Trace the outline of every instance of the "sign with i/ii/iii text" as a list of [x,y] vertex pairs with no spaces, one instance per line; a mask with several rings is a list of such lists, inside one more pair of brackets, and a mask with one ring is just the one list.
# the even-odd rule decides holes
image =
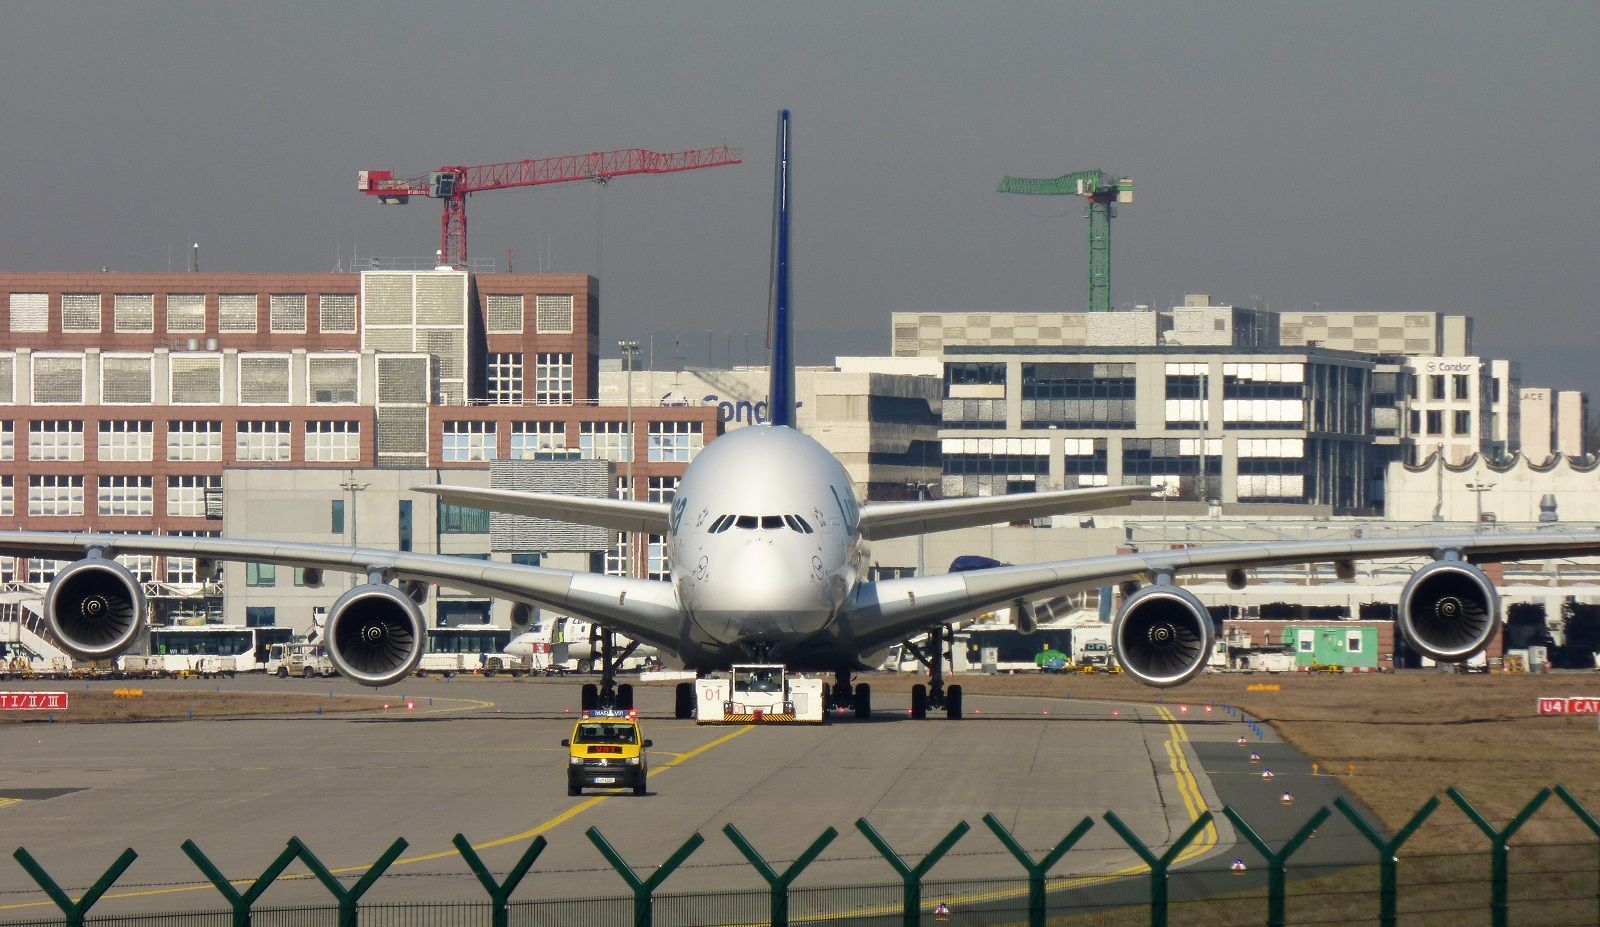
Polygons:
[[0,710],[65,710],[68,706],[68,693],[61,692],[0,691]]

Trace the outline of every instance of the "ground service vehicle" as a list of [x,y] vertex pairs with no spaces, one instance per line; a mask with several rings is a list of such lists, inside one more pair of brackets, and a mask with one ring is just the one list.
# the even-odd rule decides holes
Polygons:
[[729,676],[698,679],[693,685],[697,724],[733,723],[744,724],[822,723],[825,715],[822,680],[787,676],[784,666],[775,664],[734,665]]
[[562,741],[562,745],[569,748],[568,769],[568,795],[578,796],[585,787],[631,787],[635,795],[645,795],[648,772],[647,750],[653,742],[644,738],[634,710],[587,710],[575,724],[571,737]]
[[264,669],[267,674],[283,678],[292,676],[306,678],[336,676],[337,672],[322,646],[314,643],[290,642],[270,644]]

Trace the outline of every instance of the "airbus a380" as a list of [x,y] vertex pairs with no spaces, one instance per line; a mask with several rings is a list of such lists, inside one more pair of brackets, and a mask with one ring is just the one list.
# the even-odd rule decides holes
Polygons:
[[[676,656],[688,670],[714,670],[753,660],[835,675],[831,703],[870,713],[868,688],[851,686],[851,675],[892,644],[931,630],[940,645],[952,623],[985,610],[1120,582],[1128,594],[1113,620],[1113,653],[1125,672],[1154,687],[1181,685],[1203,670],[1212,649],[1214,622],[1198,599],[1175,582],[1186,569],[1226,569],[1231,584],[1243,585],[1252,566],[1330,561],[1346,576],[1356,559],[1430,556],[1400,593],[1398,626],[1411,648],[1438,661],[1463,661],[1484,649],[1500,627],[1496,591],[1478,563],[1600,553],[1600,532],[1539,532],[1395,537],[1253,544],[1112,555],[897,579],[869,580],[865,574],[866,542],[1118,505],[1151,493],[1150,487],[1105,487],[979,498],[861,504],[846,470],[821,444],[796,429],[789,290],[790,157],[788,113],[778,120],[771,317],[770,424],[745,427],[712,441],[688,465],[671,504],[435,485],[421,488],[457,504],[665,536],[671,565],[670,582],[433,555],[284,542],[83,533],[0,532],[0,552],[77,559],[54,576],[43,601],[49,625],[63,647],[79,658],[106,659],[131,647],[147,620],[141,584],[113,558],[124,553],[272,563],[306,569],[310,581],[329,570],[365,574],[366,581],[340,596],[328,611],[326,641],[339,672],[365,685],[386,686],[411,674],[422,655],[425,623],[417,602],[432,582],[582,617]],[[928,704],[960,716],[960,697],[936,673]]]

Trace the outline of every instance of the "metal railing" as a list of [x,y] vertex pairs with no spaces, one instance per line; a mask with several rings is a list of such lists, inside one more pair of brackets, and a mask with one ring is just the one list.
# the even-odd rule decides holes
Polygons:
[[[855,826],[900,878],[898,883],[796,888],[795,881],[839,835],[829,826],[780,872],[730,823],[722,831],[766,883],[768,889],[664,894],[661,886],[706,840],[694,832],[665,861],[654,867],[631,864],[592,826],[584,834],[626,884],[628,894],[602,898],[512,900],[513,894],[549,843],[536,835],[515,864],[499,878],[489,870],[464,834],[452,843],[483,893],[477,901],[363,905],[362,899],[408,847],[398,838],[376,862],[342,881],[296,836],[255,878],[229,879],[191,839],[181,848],[221,897],[222,908],[204,912],[92,916],[92,910],[139,856],[131,847],[74,899],[24,847],[13,857],[61,912],[55,918],[7,922],[7,927],[113,925],[128,927],[436,927],[582,924],[687,927],[809,924],[916,927],[923,924],[1132,925],[1263,925],[1375,923],[1380,925],[1485,923],[1494,927],[1600,924],[1600,823],[1565,787],[1541,789],[1508,823],[1493,825],[1454,787],[1445,793],[1487,839],[1486,851],[1468,854],[1401,854],[1402,849],[1442,802],[1431,797],[1396,834],[1388,835],[1342,798],[1312,812],[1285,842],[1274,848],[1232,807],[1202,812],[1171,845],[1149,847],[1112,811],[1101,817],[1143,864],[1102,875],[1049,875],[1097,822],[1087,816],[1038,859],[991,813],[982,822],[1019,865],[1020,877],[931,881],[927,873],[973,829],[963,820],[913,866],[862,817]],[[1372,846],[1372,860],[1291,866],[1291,860],[1321,826],[1343,818]],[[1553,796],[1597,839],[1580,845],[1519,845],[1512,864],[1511,840]],[[264,892],[298,861],[332,896],[329,905],[254,908]],[[1231,864],[1180,864],[1217,816],[1231,822],[1246,850]]]

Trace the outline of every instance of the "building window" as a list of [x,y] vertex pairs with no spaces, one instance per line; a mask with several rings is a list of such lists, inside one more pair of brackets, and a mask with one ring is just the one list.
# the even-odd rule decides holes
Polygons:
[[0,421],[0,461],[11,461],[15,459],[14,421],[6,421]]
[[304,458],[306,462],[354,462],[360,460],[361,433],[359,421],[306,421],[305,426],[305,443]]
[[257,315],[258,299],[255,294],[221,294],[219,298],[219,331],[224,332],[253,333],[257,330]]
[[496,426],[494,422],[470,420],[452,420],[443,423],[442,460],[446,462],[478,462],[492,460],[496,458]]
[[27,582],[34,584],[46,584],[52,581],[55,574],[70,563],[70,561],[35,557],[28,558]]
[[542,557],[540,553],[535,552],[533,553],[514,553],[510,555],[510,563],[517,565],[532,566],[536,567],[541,565]]
[[84,401],[84,358],[82,354],[51,355],[34,354],[32,368],[32,383],[33,401],[37,404],[61,404],[82,405]]
[[353,404],[358,401],[359,359],[353,354],[313,356],[307,358],[307,398],[310,404],[318,405],[333,404]]
[[152,476],[100,476],[98,484],[97,509],[99,516],[110,517],[128,516],[137,517],[154,515]]
[[241,405],[287,405],[290,400],[290,357],[282,355],[256,355],[247,354],[239,356],[239,401]]
[[114,331],[120,333],[145,333],[154,331],[154,296],[149,294],[118,294],[113,297]]
[[197,294],[189,295],[168,295],[166,299],[166,328],[169,333],[200,333],[205,331],[205,296]]
[[649,478],[647,487],[648,501],[656,503],[669,503],[673,500],[680,483],[680,476],[653,476]]
[[276,610],[274,606],[247,606],[245,610],[246,627],[276,627]]
[[1301,428],[1305,420],[1305,364],[1240,363],[1223,365],[1223,427],[1230,429],[1268,429]]
[[512,422],[510,446],[511,459],[558,459],[566,455],[567,447],[565,424],[561,422],[538,421]]
[[98,459],[102,461],[151,461],[153,457],[153,422],[146,420],[104,420],[99,423]]
[[167,460],[174,461],[220,462],[222,458],[222,422],[215,421],[172,420],[167,423]]
[[[212,581],[213,577],[202,577],[198,575],[196,559],[191,557],[183,557],[167,556],[165,560],[165,581],[169,583],[182,584],[192,584]],[[168,532],[169,536],[180,537],[216,537],[215,532],[205,532],[181,531],[179,532]]]
[[540,333],[571,333],[574,329],[574,297],[570,295],[538,295],[536,299],[536,331]]
[[517,333],[523,330],[524,297],[519,294],[491,294],[485,298],[486,330],[492,333]]
[[1441,401],[1445,399],[1445,375],[1429,375],[1430,391],[1430,397],[1434,400]]
[[1428,435],[1443,435],[1443,429],[1442,418],[1443,414],[1441,410],[1430,410],[1426,412],[1426,424],[1425,433]]
[[100,294],[63,294],[61,303],[62,331],[76,333],[99,333],[102,327],[102,298]]
[[48,293],[11,293],[9,300],[10,332],[48,332]]
[[1362,635],[1356,633],[1352,633],[1347,636],[1346,652],[1352,654],[1362,653],[1363,645]]
[[29,434],[29,459],[36,461],[84,461],[83,422],[74,420],[45,420],[31,422]]
[[1297,646],[1299,652],[1308,654],[1314,652],[1315,636],[1315,632],[1310,630],[1300,630],[1298,633]]
[[[1159,439],[1130,439],[1122,440],[1123,483],[1134,485],[1148,484],[1160,489],[1159,495],[1171,498],[1214,500],[1220,487],[1222,441],[1217,439],[1181,438]],[[1202,460],[1204,464],[1204,477],[1202,481]]]
[[320,330],[325,333],[354,333],[356,329],[356,296],[352,294],[323,294],[319,299],[319,322]]
[[1469,377],[1464,374],[1456,374],[1452,376],[1452,397],[1456,400],[1466,400],[1470,399],[1469,385]]
[[574,362],[572,353],[538,353],[537,358],[535,380],[535,403],[545,405],[571,405],[574,401]]
[[444,534],[487,534],[490,529],[489,511],[479,508],[454,505],[440,500],[438,514],[440,531]]
[[253,587],[270,587],[276,585],[276,564],[246,562],[246,585]]
[[1467,410],[1462,410],[1453,412],[1453,419],[1454,434],[1458,436],[1467,436],[1472,434],[1471,412]]
[[330,513],[330,533],[337,535],[343,535],[345,531],[345,500],[331,500]]
[[1067,438],[1063,441],[1065,488],[1109,485],[1107,441],[1103,438]]
[[269,320],[270,330],[275,333],[302,333],[306,332],[307,308],[307,297],[303,294],[274,294],[269,297]]
[[1054,427],[1073,429],[1132,429],[1136,422],[1136,365],[1119,363],[1029,363],[1022,365],[1022,398],[1021,423],[1023,428],[1038,429]]
[[153,355],[103,355],[101,363],[101,402],[106,405],[136,405],[151,404],[153,397]]
[[175,405],[215,405],[221,403],[222,358],[219,354],[181,355],[169,355],[171,402]]
[[281,420],[270,421],[240,421],[237,426],[236,439],[236,458],[240,461],[288,461],[292,459],[290,422]]
[[626,423],[621,421],[607,421],[605,422],[584,422],[580,424],[580,455],[582,459],[602,459],[617,462],[625,462],[632,458],[632,444],[631,437],[626,430]]
[[1237,441],[1236,480],[1237,495],[1240,502],[1283,502],[1296,503],[1305,501],[1305,483],[1304,438],[1241,439]]
[[12,517],[15,513],[14,488],[14,477],[10,475],[0,476],[0,517]]
[[674,462],[687,463],[703,448],[702,428],[700,422],[678,421],[653,421],[648,424],[647,445],[647,460],[651,462]]
[[489,353],[487,359],[487,400],[492,403],[521,404],[523,397],[523,354],[519,352],[510,353]]
[[173,517],[206,517],[208,495],[221,492],[221,477],[213,475],[180,475],[167,477],[166,514]]
[[79,475],[34,475],[29,477],[29,515],[39,517],[70,516],[83,516],[84,510],[83,476]]

